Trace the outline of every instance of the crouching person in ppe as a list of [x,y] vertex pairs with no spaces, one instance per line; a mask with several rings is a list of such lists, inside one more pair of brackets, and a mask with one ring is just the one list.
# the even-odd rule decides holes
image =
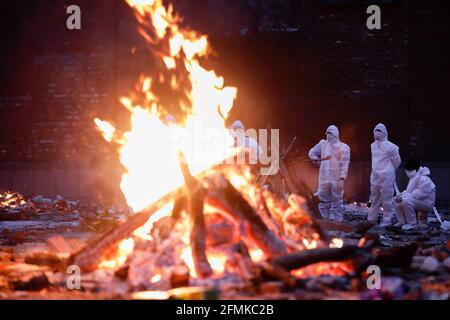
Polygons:
[[350,159],[350,147],[346,144],[339,141],[339,132],[336,126],[332,125],[327,128],[326,135],[326,140],[323,139],[309,151],[309,155],[310,159],[320,164],[318,190],[315,195],[319,198],[319,209],[322,217],[326,219],[342,221],[344,209],[343,204],[344,182],[347,176]]
[[431,171],[426,167],[421,167],[419,162],[415,161],[411,161],[406,164],[405,169],[407,175],[409,179],[407,189],[400,194],[395,198],[396,206],[396,217],[398,222],[395,226],[400,227],[404,230],[418,229],[418,225],[416,215],[416,211],[423,211],[425,212],[433,210],[435,204],[436,190],[435,185],[429,176]]

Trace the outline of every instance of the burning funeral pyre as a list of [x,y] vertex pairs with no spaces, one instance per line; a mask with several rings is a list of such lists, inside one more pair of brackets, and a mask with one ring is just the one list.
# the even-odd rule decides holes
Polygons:
[[[144,271],[136,285],[145,285],[148,279],[159,286],[188,277],[194,279],[219,278],[230,272],[249,281],[260,277],[261,269],[276,274],[292,285],[295,281],[289,272],[293,267],[281,268],[263,261],[285,256],[292,252],[319,247],[329,247],[329,240],[324,238],[319,226],[308,212],[303,198],[293,195],[286,202],[258,186],[249,166],[229,166],[220,164],[244,151],[234,149],[234,141],[225,123],[237,93],[236,88],[224,86],[224,79],[211,70],[206,70],[201,63],[210,51],[206,36],[180,27],[181,19],[174,14],[172,6],[165,7],[161,1],[132,1],[128,1],[141,25],[139,32],[150,45],[154,56],[160,59],[165,69],[156,79],[143,76],[139,85],[139,92],[130,97],[121,99],[123,104],[131,113],[131,130],[121,134],[109,123],[99,119],[94,120],[106,140],[119,145],[121,162],[127,172],[122,176],[121,188],[129,204],[137,213],[121,225],[72,257],[72,263],[85,272],[104,267],[119,268],[125,266],[130,273],[141,274],[140,266],[145,265]],[[154,81],[164,82],[169,81],[172,91],[184,93],[186,100],[179,101],[184,118],[177,123],[164,123],[166,109],[152,90]],[[175,147],[171,139],[178,133],[192,138],[199,126],[216,134],[215,142],[201,144],[203,153],[200,162],[196,157],[194,145],[181,143]],[[185,275],[173,276],[177,271],[184,270]],[[223,152],[215,152],[218,143]],[[290,221],[295,221],[295,227],[289,228]],[[177,154],[177,161],[174,161],[174,148]],[[175,272],[167,267],[174,266]]]
[[[249,150],[234,147],[235,141],[225,124],[238,90],[224,85],[224,79],[201,65],[211,52],[206,36],[181,27],[181,18],[175,15],[172,6],[165,6],[161,0],[127,0],[140,24],[139,32],[149,44],[152,54],[160,63],[162,68],[155,77],[142,76],[135,92],[120,100],[130,113],[131,130],[122,133],[107,121],[96,118],[95,123],[107,141],[118,147],[121,165],[126,169],[120,187],[133,213],[74,252],[61,237],[50,239],[56,253],[36,253],[25,257],[24,264],[37,266],[38,275],[26,280],[11,280],[0,284],[4,290],[47,289],[52,284],[53,290],[76,296],[78,291],[120,295],[126,297],[158,299],[165,298],[211,298],[216,297],[237,298],[241,295],[252,296],[292,292],[304,287],[304,280],[310,277],[326,275],[354,279],[349,285],[356,289],[366,281],[368,266],[401,268],[410,266],[417,249],[417,244],[380,250],[378,238],[368,236],[351,245],[344,245],[342,238],[330,236],[327,230],[335,228],[361,235],[371,226],[366,223],[355,225],[319,220],[309,190],[292,182],[281,158],[279,165],[290,193],[283,197],[267,188],[255,172],[255,165],[229,163]],[[152,88],[164,84],[179,97],[178,110],[169,110],[161,101]],[[193,137],[200,126],[206,132],[215,132],[211,141],[201,143],[201,156],[198,158],[198,146],[179,138],[174,145],[173,137]],[[9,210],[29,203],[18,195],[7,193],[0,198],[1,206]],[[60,199],[60,204],[73,205]],[[177,121],[170,113],[177,113]]]

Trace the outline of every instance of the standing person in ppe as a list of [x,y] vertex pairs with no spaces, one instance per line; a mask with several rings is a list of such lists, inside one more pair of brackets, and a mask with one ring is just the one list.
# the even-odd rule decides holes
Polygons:
[[393,200],[395,177],[396,179],[396,171],[401,164],[401,160],[399,152],[399,147],[388,140],[388,133],[386,128],[382,123],[375,125],[374,132],[374,137],[375,141],[371,144],[372,164],[372,170],[370,178],[371,186],[371,193],[370,197],[371,205],[368,216],[368,221],[374,224],[377,223],[380,207],[383,207],[383,220],[380,226],[385,227],[391,224],[395,209],[394,198]]
[[339,130],[335,125],[331,125],[327,128],[326,135],[326,140],[323,139],[309,151],[309,155],[310,159],[320,164],[318,190],[315,195],[320,199],[319,206],[320,212],[323,218],[341,221],[343,218],[343,199],[344,183],[347,177],[350,158],[350,147],[346,144],[339,141]]
[[418,229],[418,226],[416,216],[416,211],[420,210],[425,212],[433,210],[435,203],[436,193],[436,189],[435,185],[429,176],[431,171],[426,167],[421,167],[419,162],[415,161],[410,161],[405,166],[405,170],[409,180],[406,190],[399,194],[395,199],[397,206],[396,215],[398,223],[394,226],[400,227],[404,230]]
[[[247,135],[245,131],[245,128],[243,124],[240,120],[236,120],[230,127],[231,133],[235,140],[235,147],[242,147],[248,150],[250,154],[248,160],[249,164],[256,164],[262,155],[263,151],[256,140],[252,137]],[[241,137],[238,135],[242,135]]]

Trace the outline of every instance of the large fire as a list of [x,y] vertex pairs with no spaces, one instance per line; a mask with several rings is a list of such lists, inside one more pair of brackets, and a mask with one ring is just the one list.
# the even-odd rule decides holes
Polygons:
[[[170,83],[173,91],[184,91],[191,104],[187,106],[181,102],[181,109],[185,111],[184,121],[166,123],[163,119],[165,108],[152,90],[152,81],[165,81],[164,76],[157,79],[143,76],[140,87],[146,101],[134,101],[130,98],[122,97],[120,101],[130,111],[131,129],[120,135],[114,126],[107,122],[96,118],[95,123],[102,133],[106,141],[118,143],[121,163],[127,171],[122,175],[121,188],[130,207],[137,213],[167,193],[183,184],[183,177],[176,156],[177,151],[182,151],[186,158],[191,172],[196,174],[223,160],[231,155],[234,141],[225,125],[226,120],[237,94],[237,88],[224,86],[224,78],[219,76],[212,70],[208,70],[202,67],[199,58],[205,57],[209,50],[206,36],[179,27],[180,18],[173,13],[172,6],[165,7],[162,0],[125,0],[133,8],[141,27],[138,32],[158,51],[157,57],[161,59],[167,70],[183,68],[188,79],[179,79],[172,73]],[[142,227],[135,231],[134,235],[144,239],[151,239],[149,233],[155,221],[170,214],[173,204],[169,204],[162,208]],[[131,238],[119,248],[119,259],[102,263],[103,267],[116,267],[124,262],[123,257],[130,253]],[[223,271],[224,257],[210,255],[209,259],[213,269],[217,271]],[[181,254],[188,265],[192,258],[189,250]],[[199,129],[202,135],[201,139],[192,139],[199,135]],[[185,83],[189,84],[182,88],[179,83]],[[151,36],[146,29],[150,29]],[[146,108],[141,105],[151,106]],[[168,47],[163,44],[169,43]]]
[[[200,64],[200,58],[205,58],[209,51],[207,37],[181,27],[179,17],[174,14],[172,6],[165,7],[162,0],[125,0],[135,11],[136,17],[140,24],[139,32],[156,52],[155,57],[159,59],[169,75],[170,88],[175,92],[182,93],[188,98],[189,105],[180,100],[179,107],[185,114],[175,121],[152,88],[155,81],[165,82],[168,78],[160,73],[158,77],[152,78],[143,75],[138,87],[139,94],[145,97],[143,101],[132,97],[123,97],[119,100],[130,113],[130,130],[122,133],[106,121],[96,118],[95,123],[107,141],[119,144],[120,161],[126,170],[122,177],[120,186],[129,206],[136,212],[141,211],[165,195],[184,184],[184,180],[177,155],[180,150],[184,155],[190,171],[194,176],[233,156],[236,151],[234,147],[234,139],[225,125],[227,118],[237,94],[237,88],[224,86],[224,79],[216,74],[214,70],[207,70]],[[134,231],[134,237],[123,240],[119,244],[116,257],[103,261],[100,266],[104,268],[118,268],[123,264],[135,247],[135,240],[153,240],[151,233],[153,225],[164,218],[170,218],[174,205],[173,200],[161,208],[140,228]],[[232,185],[241,192],[252,206],[264,210],[258,202],[261,193],[257,186],[252,183],[253,177],[248,166],[235,170],[230,170],[226,174]],[[197,278],[189,238],[188,223],[182,223],[177,234],[183,246],[179,251],[179,257],[188,268],[191,277]],[[229,255],[227,251],[207,249],[207,258],[214,275],[220,275],[224,273]],[[265,254],[261,249],[249,247],[248,252],[253,262],[259,262],[266,258]],[[314,239],[301,239],[299,244],[295,246],[310,249],[318,247],[319,243]],[[289,210],[279,207],[275,209],[280,222]],[[214,213],[219,208],[211,207],[205,202],[205,214]],[[159,272],[151,277],[151,283],[158,283],[162,278]],[[340,239],[334,239],[330,247],[342,247]],[[271,204],[269,199],[268,206],[276,207],[276,203]],[[172,72],[179,69],[184,72]]]
[[[120,161],[127,171],[122,177],[121,188],[129,205],[137,212],[143,209],[165,194],[183,184],[183,179],[176,156],[177,151],[182,151],[186,157],[191,173],[196,174],[223,160],[232,154],[232,148],[234,141],[225,125],[226,120],[237,94],[237,88],[224,86],[224,79],[211,70],[202,67],[199,58],[205,57],[209,49],[206,36],[179,27],[180,18],[174,15],[171,5],[167,9],[160,0],[125,0],[135,10],[136,16],[141,24],[140,32],[149,43],[158,50],[157,58],[161,58],[167,70],[181,68],[187,71],[188,79],[180,79],[172,74],[171,85],[173,90],[185,93],[190,102],[190,106],[180,105],[186,114],[184,121],[165,123],[162,118],[165,109],[152,89],[152,81],[164,81],[164,77],[160,79],[145,77],[140,87],[147,101],[133,101],[129,98],[123,97],[120,102],[131,112],[131,130],[119,135],[114,127],[106,121],[95,119],[96,124],[108,142],[113,141],[120,144]],[[180,87],[181,80],[187,80],[188,86]],[[149,26],[153,30],[151,37],[146,30]],[[149,104],[150,108],[145,108],[141,106]],[[164,46],[167,40],[169,47]]]

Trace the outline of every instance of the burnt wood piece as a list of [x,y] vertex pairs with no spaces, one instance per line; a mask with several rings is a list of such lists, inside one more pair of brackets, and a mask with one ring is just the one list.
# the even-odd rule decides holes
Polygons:
[[344,232],[349,233],[356,233],[363,234],[373,227],[373,226],[374,225],[367,221],[354,225],[344,222],[340,222],[328,220],[324,219],[325,220],[317,220],[317,222],[321,227],[322,229],[327,230],[331,230]]
[[328,237],[320,225],[315,217],[309,212],[308,208],[306,208],[306,201],[304,198],[299,196],[295,194],[291,194],[288,198],[288,202],[291,207],[296,211],[299,213],[308,215],[311,222],[311,225],[314,230],[319,234],[321,240],[324,241],[329,241]]
[[398,267],[405,268],[410,266],[413,257],[417,249],[417,244],[413,244],[409,246],[388,248],[384,249],[367,247],[363,248],[355,246],[345,246],[341,248],[326,248],[306,250],[293,253],[273,259],[269,260],[272,264],[277,265],[289,271],[301,268],[313,264],[321,262],[334,262],[343,261],[351,259],[354,260],[355,269],[361,271],[365,270],[367,266],[373,264],[377,265],[381,268],[390,268]]
[[259,263],[259,267],[261,268],[263,276],[270,280],[275,279],[282,281],[284,284],[290,287],[294,287],[297,283],[297,279],[292,275],[291,275],[289,271],[282,267],[273,263],[267,262],[269,261],[263,261]]
[[283,268],[289,271],[297,269],[313,264],[321,262],[334,262],[343,261],[355,258],[364,250],[355,246],[345,246],[341,248],[326,248],[306,250],[292,253],[270,260],[271,263],[278,266]]
[[181,169],[186,186],[187,204],[187,211],[191,222],[190,245],[195,271],[200,277],[205,278],[212,274],[212,269],[207,259],[206,250],[206,233],[204,217],[204,199],[206,191],[198,181],[191,175],[184,156],[181,152],[178,155]]
[[221,213],[225,213],[235,224],[241,227],[241,232],[244,231],[243,237],[247,236],[269,257],[274,257],[286,254],[287,250],[286,245],[270,230],[251,206],[234,186],[222,175],[218,178],[220,182],[214,181],[212,187],[208,188],[207,200],[211,205],[220,209]]
[[131,236],[133,232],[147,222],[150,217],[168,202],[173,199],[176,198],[181,188],[176,190],[165,195],[142,211],[131,216],[125,221],[105,234],[91,241],[82,249],[69,258],[69,265],[73,264],[79,266],[82,271],[86,272],[95,270],[104,257],[116,249],[120,241]]
[[235,263],[238,270],[237,270],[244,279],[248,281],[254,281],[260,279],[260,269],[256,266],[251,257],[247,247],[242,240],[237,243],[233,245],[232,249],[235,254]]
[[309,187],[303,180],[297,178],[295,181],[296,186],[298,191],[298,194],[306,199],[307,203],[306,203],[313,216],[317,219],[322,219],[320,212],[318,208],[319,199]]
[[174,202],[174,206],[172,212],[172,216],[174,223],[181,217],[181,214],[183,210],[186,210],[187,203],[187,199],[185,195],[178,197]]

